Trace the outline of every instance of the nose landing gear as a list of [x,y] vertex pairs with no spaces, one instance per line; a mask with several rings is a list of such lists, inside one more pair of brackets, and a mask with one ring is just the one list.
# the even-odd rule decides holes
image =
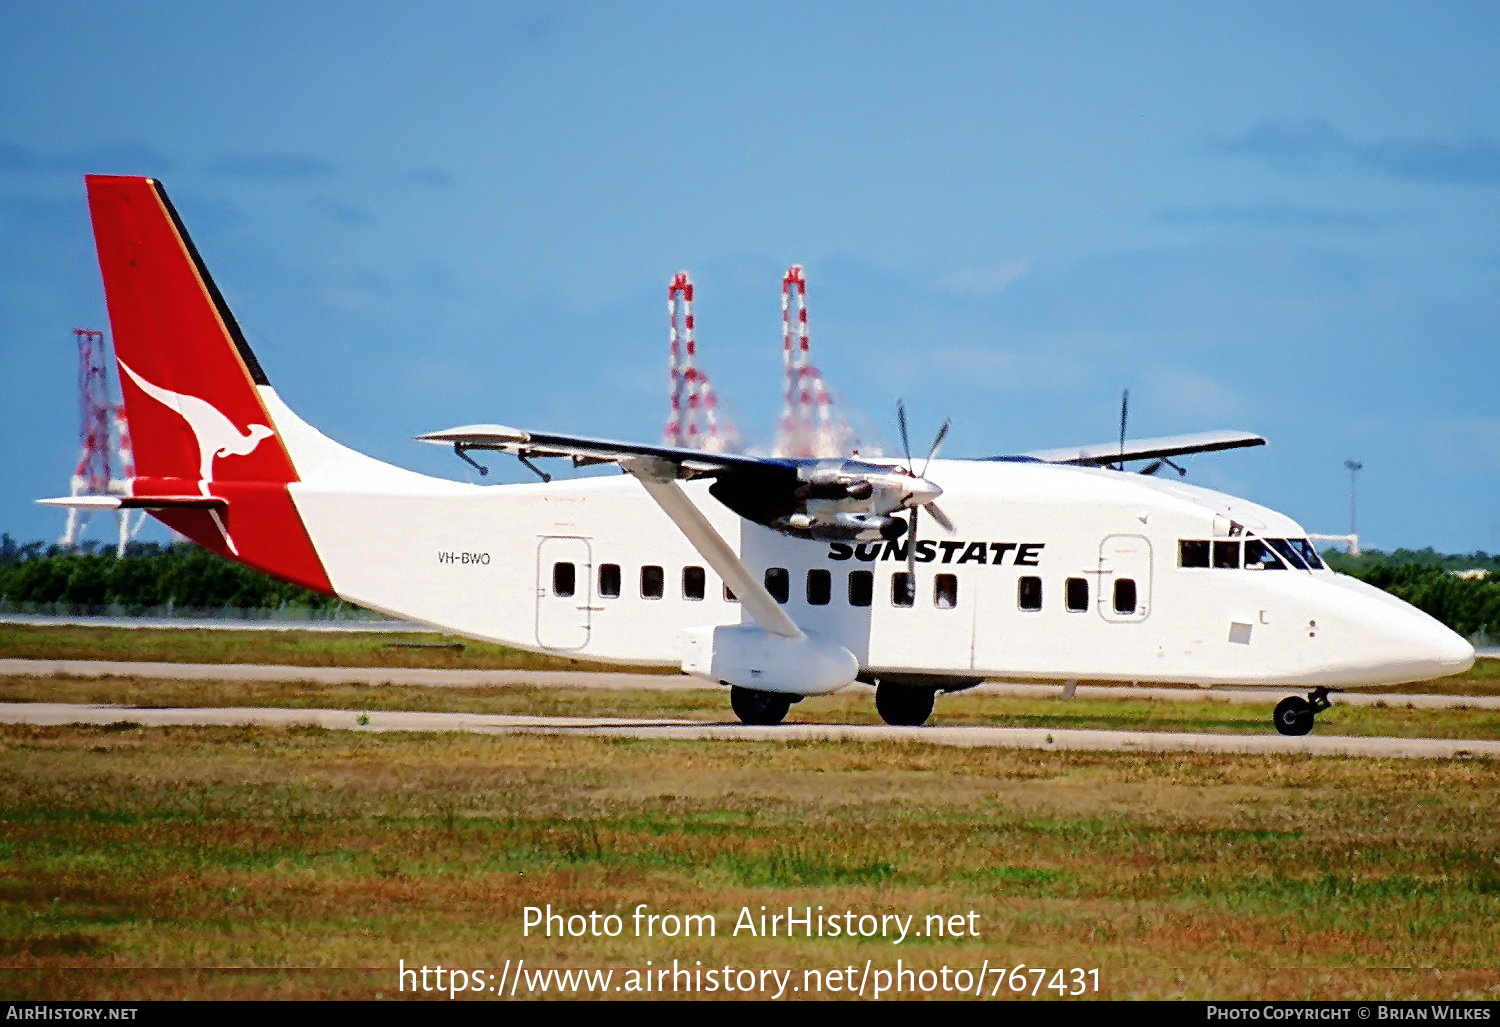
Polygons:
[[1273,715],[1273,722],[1276,729],[1280,734],[1288,736],[1300,736],[1308,734],[1312,729],[1316,715],[1330,707],[1331,703],[1328,698],[1329,689],[1322,687],[1312,689],[1306,699],[1299,696],[1289,696],[1280,701],[1275,708]]
[[793,702],[800,701],[801,697],[752,689],[740,686],[732,686],[730,692],[731,708],[743,724],[755,726],[769,726],[781,723]]

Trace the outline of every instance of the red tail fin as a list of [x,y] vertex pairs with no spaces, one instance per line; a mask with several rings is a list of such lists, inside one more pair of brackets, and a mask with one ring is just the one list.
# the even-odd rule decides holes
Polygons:
[[155,510],[155,516],[200,544],[272,573],[327,592],[331,588],[286,487],[299,477],[256,387],[269,383],[160,184],[149,178],[88,175],[86,184],[135,459],[134,497],[202,495],[226,502]]
[[284,483],[296,480],[293,466],[254,387],[267,381],[160,184],[149,178],[88,176],[86,181],[122,387],[136,452],[136,473],[141,479],[166,478],[190,481],[255,481]]

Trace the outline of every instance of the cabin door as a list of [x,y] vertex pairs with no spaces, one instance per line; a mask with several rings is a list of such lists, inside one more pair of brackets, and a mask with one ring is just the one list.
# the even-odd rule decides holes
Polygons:
[[1099,552],[1098,591],[1096,608],[1105,620],[1116,623],[1142,622],[1150,613],[1152,586],[1152,550],[1149,540],[1139,535],[1110,535],[1102,541]]
[[536,638],[541,647],[554,650],[577,650],[587,645],[590,635],[593,571],[590,542],[587,538],[547,536],[539,538],[536,585]]

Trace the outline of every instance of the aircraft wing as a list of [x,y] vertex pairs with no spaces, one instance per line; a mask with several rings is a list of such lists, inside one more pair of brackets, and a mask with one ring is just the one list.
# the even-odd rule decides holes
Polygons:
[[567,457],[577,466],[614,462],[633,475],[737,596],[748,613],[770,634],[795,639],[805,638],[802,630],[678,485],[676,479],[715,474],[772,474],[796,478],[797,466],[793,461],[728,454],[714,454],[692,449],[634,444],[569,435],[527,431],[500,425],[469,425],[417,436],[419,441],[453,446],[460,456],[469,450],[499,451],[522,457]]
[[795,472],[797,465],[792,460],[710,452],[693,449],[630,443],[563,434],[529,431],[502,425],[468,425],[416,436],[418,441],[453,446],[461,452],[476,450],[498,451],[524,457],[567,457],[577,466],[605,463],[625,464],[634,461],[658,461],[672,466],[680,479],[732,471],[749,472],[761,471]]
[[1253,433],[1228,430],[1143,439],[1128,440],[1123,447],[1118,442],[1027,452],[1024,457],[1051,463],[1091,466],[1106,466],[1126,461],[1168,458],[1176,456],[1265,445],[1266,439]]

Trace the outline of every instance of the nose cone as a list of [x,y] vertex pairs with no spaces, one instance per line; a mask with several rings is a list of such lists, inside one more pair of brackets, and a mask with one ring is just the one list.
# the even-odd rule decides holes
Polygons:
[[1440,673],[1445,675],[1462,673],[1472,668],[1476,659],[1476,649],[1465,639],[1454,632],[1445,628],[1446,636],[1440,640],[1435,648],[1438,654],[1439,665],[1445,669]]
[[1475,663],[1475,650],[1467,640],[1430,616],[1383,591],[1350,578],[1338,576],[1331,580],[1339,592],[1339,613],[1342,659],[1358,666],[1353,668],[1362,681],[1349,680],[1350,684],[1403,683],[1464,673]]
[[1394,625],[1389,644],[1393,652],[1392,664],[1400,668],[1403,680],[1420,680],[1464,673],[1475,663],[1475,650],[1466,640],[1439,622],[1414,608],[1409,608],[1411,615]]

